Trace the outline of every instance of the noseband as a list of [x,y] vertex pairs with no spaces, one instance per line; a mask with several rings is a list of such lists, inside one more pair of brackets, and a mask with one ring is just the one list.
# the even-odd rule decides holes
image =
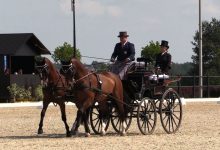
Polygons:
[[[90,75],[94,74],[96,72],[91,72],[84,76],[76,80],[75,77],[76,72],[76,68],[72,63],[68,65],[62,65],[61,71],[66,75],[64,76],[68,75],[72,76],[69,78],[71,78],[71,82],[72,82],[70,86],[72,87],[70,88],[74,88],[75,85],[82,80],[86,78],[90,78]],[[90,80],[89,82],[91,82]]]
[[[74,72],[73,68],[74,70],[72,63],[68,65],[62,65],[61,71],[65,74],[66,74],[70,71],[71,73],[75,73]],[[68,69],[63,69],[66,68]]]
[[36,68],[39,73],[40,79],[40,80],[44,82],[42,83],[40,84],[43,84],[44,87],[48,86],[47,85],[48,76],[49,72],[48,65],[46,63],[43,65],[37,65]]

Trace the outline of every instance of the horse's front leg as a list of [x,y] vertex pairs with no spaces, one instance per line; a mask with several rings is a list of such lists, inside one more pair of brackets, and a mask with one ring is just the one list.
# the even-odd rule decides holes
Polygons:
[[43,104],[43,108],[42,108],[40,121],[38,130],[38,134],[43,134],[43,122],[45,115],[47,109],[50,102],[44,99]]
[[67,123],[66,114],[65,107],[65,103],[60,103],[59,105],[60,107],[62,120],[64,123],[66,131],[66,135],[67,137],[71,137],[71,133],[70,133],[68,124]]
[[77,135],[78,133],[78,129],[81,123],[83,115],[82,114],[80,110],[77,110],[77,115],[72,127],[71,130],[72,135]]
[[88,137],[90,136],[90,129],[88,123],[89,117],[89,113],[90,109],[87,109],[86,112],[83,113],[83,119],[85,130],[85,136]]

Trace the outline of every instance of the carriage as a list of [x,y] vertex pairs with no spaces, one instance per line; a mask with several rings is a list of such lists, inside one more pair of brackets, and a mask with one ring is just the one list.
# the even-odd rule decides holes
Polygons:
[[[168,88],[168,85],[173,82],[178,82],[181,78],[174,79],[170,79],[168,75],[158,73],[154,74],[150,71],[148,71],[147,64],[147,60],[143,58],[138,58],[137,63],[130,68],[127,74],[127,79],[122,81],[123,85],[124,101],[124,105],[126,113],[126,130],[128,130],[131,124],[132,119],[136,118],[138,127],[141,133],[145,135],[152,134],[154,131],[156,126],[158,115],[160,119],[162,126],[166,133],[171,134],[177,132],[181,124],[182,118],[182,103],[180,97],[176,91],[172,88]],[[122,124],[119,117],[116,105],[109,99],[108,104],[109,110],[110,112],[105,130],[107,130],[111,122],[113,128],[116,132],[120,133],[122,128]],[[90,114],[90,122],[92,130],[97,134],[101,134],[101,128],[102,120],[101,115],[99,111],[98,103],[95,103],[91,109]]]
[[[87,117],[89,117],[92,130],[97,134],[102,134],[106,132],[111,122],[113,128],[116,132],[124,134],[129,128],[133,119],[136,118],[140,132],[145,135],[153,133],[156,126],[158,115],[159,115],[162,126],[168,134],[175,133],[180,127],[182,119],[182,102],[177,92],[173,89],[168,87],[169,84],[173,82],[178,82],[181,78],[174,79],[170,79],[168,75],[157,73],[155,74],[150,71],[148,71],[147,60],[143,58],[138,58],[136,63],[131,67],[127,73],[127,80],[122,80],[122,84],[116,88],[117,83],[121,82],[119,78],[114,74],[105,72],[110,76],[104,75],[101,76],[104,80],[106,90],[109,83],[115,90],[108,93],[104,93],[104,86],[100,87],[99,85],[99,81],[100,74],[88,71],[80,61],[76,59],[62,63],[61,74],[60,74],[49,59],[43,58],[36,62],[39,75],[44,87],[43,89],[45,94],[43,104],[43,108],[41,114],[41,118],[38,131],[38,135],[43,133],[43,121],[47,107],[50,102],[56,103],[61,107],[62,119],[65,125],[67,136],[71,136],[66,120],[65,109],[65,102],[70,101],[76,104],[85,106],[85,102],[89,104],[85,111],[78,110],[76,119],[77,127],[74,125],[73,131],[77,131],[81,122],[79,118],[83,118],[85,130],[88,136],[90,132],[88,125]],[[107,104],[104,108],[108,110],[107,116],[103,116],[102,112],[99,108],[102,106],[96,98],[96,94],[105,95]],[[77,92],[80,96],[75,99],[73,92]],[[85,98],[89,98],[86,102],[83,93],[84,94],[91,94]],[[116,90],[120,90],[121,95],[118,97]],[[97,84],[93,88],[92,84]],[[124,95],[122,95],[122,89]],[[89,105],[93,104],[92,107]],[[91,79],[92,76],[94,80]]]

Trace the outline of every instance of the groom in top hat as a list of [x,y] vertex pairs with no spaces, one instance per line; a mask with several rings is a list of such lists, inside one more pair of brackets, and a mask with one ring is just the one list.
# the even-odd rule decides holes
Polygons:
[[171,69],[171,56],[168,52],[169,47],[168,42],[169,41],[162,40],[161,43],[160,47],[161,51],[156,57],[156,62],[155,66],[156,70],[160,69],[162,73],[169,74],[169,70]]
[[[134,44],[129,42],[128,40],[129,34],[128,36],[127,32],[120,32],[118,36],[120,38],[120,42],[115,45],[114,51],[111,57],[111,61],[116,63],[113,65],[112,72],[119,75],[122,81],[123,80],[125,79],[125,75],[128,69],[132,63],[135,59],[135,49]],[[117,61],[116,59],[117,57]]]

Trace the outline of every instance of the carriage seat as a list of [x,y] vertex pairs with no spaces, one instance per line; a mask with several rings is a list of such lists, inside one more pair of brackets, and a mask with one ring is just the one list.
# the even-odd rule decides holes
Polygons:
[[169,75],[163,74],[158,75],[154,74],[153,74],[149,76],[148,77],[149,81],[153,84],[154,84],[158,83],[156,84],[160,83],[158,84],[163,84],[164,82],[164,80],[169,79]]
[[139,74],[145,72],[146,72],[146,68],[148,60],[149,59],[144,58],[140,57],[142,58],[137,58],[137,62],[133,62],[129,67],[127,71],[127,74],[134,73],[138,74],[139,72]]

